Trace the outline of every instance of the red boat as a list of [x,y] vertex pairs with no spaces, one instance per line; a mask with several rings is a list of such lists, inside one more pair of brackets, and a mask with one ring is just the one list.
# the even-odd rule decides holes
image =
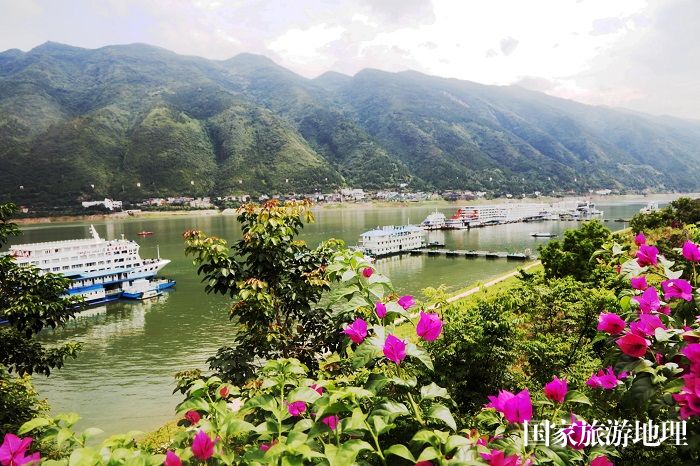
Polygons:
[[141,231],[136,234],[139,236],[144,236],[142,237],[149,236],[150,236],[154,234],[154,232],[150,231]]

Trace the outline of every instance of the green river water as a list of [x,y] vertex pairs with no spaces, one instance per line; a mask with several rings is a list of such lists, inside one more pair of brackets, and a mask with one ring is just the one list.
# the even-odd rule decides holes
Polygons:
[[[68,361],[64,368],[56,371],[48,378],[37,376],[35,382],[42,396],[48,398],[55,412],[76,411],[83,417],[79,427],[97,426],[109,433],[137,430],[149,431],[174,417],[174,407],[182,397],[171,394],[174,386],[173,373],[187,368],[206,368],[206,359],[227,343],[232,332],[227,315],[228,299],[205,294],[192,262],[184,256],[181,233],[188,229],[200,229],[231,241],[240,237],[240,230],[234,216],[215,215],[146,219],[136,218],[93,222],[100,235],[110,240],[123,234],[141,244],[141,257],[155,257],[158,244],[161,257],[173,260],[161,274],[177,281],[175,289],[149,302],[116,302],[88,310],[63,330],[42,332],[41,338],[49,342],[69,339],[83,343],[84,349],[76,360]],[[515,268],[519,263],[505,260],[471,259],[404,255],[378,260],[375,267],[390,277],[398,291],[417,294],[424,287],[444,284],[454,290],[497,276]],[[316,210],[316,223],[306,226],[302,238],[312,244],[333,237],[345,240],[350,245],[356,244],[360,233],[380,225],[420,223],[434,207],[416,205],[409,207],[345,208]],[[444,240],[447,248],[521,252],[528,248],[533,250],[548,239],[531,238],[530,232],[550,231],[561,235],[566,228],[575,227],[575,222],[550,221],[530,224],[519,223],[469,230],[429,232],[428,241]],[[26,225],[16,242],[28,243],[88,237],[88,222]],[[647,203],[641,200],[635,203],[599,203],[607,219],[628,218]],[[457,209],[455,205],[438,208],[449,217]],[[136,233],[143,230],[155,231],[152,237],[139,238]],[[605,223],[612,229],[623,228],[623,224],[612,221]]]

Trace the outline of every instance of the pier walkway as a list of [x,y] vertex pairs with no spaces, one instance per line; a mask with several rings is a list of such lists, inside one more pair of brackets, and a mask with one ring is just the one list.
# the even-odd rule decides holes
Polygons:
[[451,250],[439,249],[421,248],[419,249],[413,249],[407,252],[413,255],[446,256],[444,257],[464,257],[469,258],[484,257],[490,259],[497,259],[518,260],[522,261],[534,259],[536,258],[531,255],[523,253],[499,252],[475,250]]

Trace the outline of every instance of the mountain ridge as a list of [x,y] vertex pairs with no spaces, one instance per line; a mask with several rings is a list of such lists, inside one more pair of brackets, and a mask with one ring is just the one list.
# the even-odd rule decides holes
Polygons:
[[[243,53],[223,61],[181,55],[159,47],[139,43],[86,49],[48,42],[25,53],[14,48],[0,53],[0,162],[6,169],[0,172],[0,197],[50,204],[57,199],[75,200],[105,196],[130,199],[169,195],[269,194],[333,189],[343,185],[373,189],[394,188],[402,182],[415,189],[466,189],[515,193],[616,188],[622,189],[691,190],[699,188],[700,156],[700,123],[682,119],[647,115],[565,100],[516,86],[495,86],[429,75],[410,70],[394,73],[367,68],[351,76],[331,71],[312,79],[296,74],[262,55]],[[158,166],[166,174],[157,177]]]

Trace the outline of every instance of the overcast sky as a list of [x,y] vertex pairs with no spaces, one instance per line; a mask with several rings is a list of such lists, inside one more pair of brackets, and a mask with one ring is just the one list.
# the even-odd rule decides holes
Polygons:
[[430,74],[501,85],[514,84],[587,103],[623,107],[650,113],[700,119],[700,0],[298,0],[294,1],[246,0],[0,0],[0,50],[15,48],[27,50],[48,40],[89,48],[142,41],[183,53],[223,60],[241,52],[261,53],[298,73],[312,78],[330,69],[351,75],[368,66],[389,71],[412,69]]

